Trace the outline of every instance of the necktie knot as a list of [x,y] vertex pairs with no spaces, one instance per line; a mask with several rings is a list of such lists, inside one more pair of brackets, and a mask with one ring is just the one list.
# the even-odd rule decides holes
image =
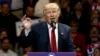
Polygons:
[[55,30],[54,26],[53,28],[52,26],[52,32],[56,31]]

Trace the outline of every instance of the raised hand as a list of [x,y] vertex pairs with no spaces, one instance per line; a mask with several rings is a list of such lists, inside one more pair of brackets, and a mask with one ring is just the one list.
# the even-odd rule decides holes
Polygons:
[[28,17],[27,18],[25,14],[21,19],[22,22],[25,29],[26,30],[30,30],[32,25],[32,19]]

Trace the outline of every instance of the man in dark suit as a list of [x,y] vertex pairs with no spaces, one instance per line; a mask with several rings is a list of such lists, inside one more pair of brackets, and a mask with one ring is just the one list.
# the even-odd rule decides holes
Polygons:
[[21,35],[19,39],[20,45],[25,48],[31,46],[31,45],[33,46],[33,50],[36,52],[70,52],[74,51],[74,47],[72,39],[70,33],[70,27],[66,25],[59,23],[58,24],[58,19],[60,15],[60,10],[59,6],[55,3],[49,3],[45,5],[44,8],[44,12],[43,10],[44,16],[45,21],[43,22],[41,22],[33,26],[32,27],[32,22],[30,18],[26,18],[26,17],[25,15],[22,19],[22,22],[24,26],[24,30],[23,30]]

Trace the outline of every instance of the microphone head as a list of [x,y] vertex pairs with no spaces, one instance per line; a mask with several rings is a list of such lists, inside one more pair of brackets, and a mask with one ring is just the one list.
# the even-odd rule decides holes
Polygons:
[[56,28],[56,23],[54,19],[55,18],[51,18],[51,26],[55,28],[54,29]]

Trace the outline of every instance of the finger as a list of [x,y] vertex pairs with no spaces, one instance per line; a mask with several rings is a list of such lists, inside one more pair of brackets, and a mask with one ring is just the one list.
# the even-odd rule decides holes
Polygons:
[[27,21],[31,21],[32,19],[28,17],[27,20]]
[[28,23],[32,23],[32,20],[30,19],[25,19],[27,20],[23,20],[22,23],[24,24]]
[[26,13],[21,19],[22,21],[26,19]]

